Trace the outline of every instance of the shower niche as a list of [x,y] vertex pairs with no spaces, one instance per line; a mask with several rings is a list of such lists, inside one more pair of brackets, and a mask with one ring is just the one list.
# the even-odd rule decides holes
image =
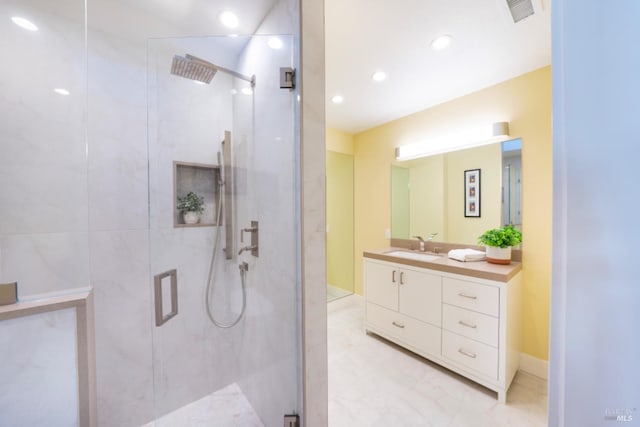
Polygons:
[[[220,167],[215,165],[173,161],[173,173],[174,183],[173,200],[174,228],[185,227],[192,227],[215,226],[217,222],[216,214],[217,216],[220,185]],[[198,223],[192,224],[186,223],[183,214],[178,208],[179,199],[187,196],[191,192],[204,199],[204,210],[201,215]]]

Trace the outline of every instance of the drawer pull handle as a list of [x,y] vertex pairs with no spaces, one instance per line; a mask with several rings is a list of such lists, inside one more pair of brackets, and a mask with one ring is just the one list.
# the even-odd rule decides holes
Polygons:
[[478,328],[477,327],[477,325],[465,322],[466,321],[460,320],[458,323],[461,325],[474,329]]
[[392,273],[392,283],[395,283],[396,281],[396,270],[393,270]]
[[477,298],[477,296],[471,295],[466,294],[461,292],[458,295],[465,298],[476,300]]
[[475,353],[469,352],[461,348],[457,351],[460,353],[468,357],[475,359],[477,356]]
[[405,325],[402,324],[395,321],[393,321],[392,324],[397,327],[400,328],[405,328]]
[[404,283],[404,272],[400,272],[400,284],[403,285]]

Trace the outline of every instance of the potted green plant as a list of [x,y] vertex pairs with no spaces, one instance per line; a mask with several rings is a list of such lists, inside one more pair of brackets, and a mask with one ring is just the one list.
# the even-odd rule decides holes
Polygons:
[[204,210],[204,197],[198,196],[195,192],[190,192],[184,197],[178,197],[177,209],[182,213],[185,224],[196,224],[200,221],[200,217]]
[[486,246],[486,258],[488,262],[498,264],[509,264],[511,261],[511,247],[519,244],[522,240],[522,235],[520,231],[511,225],[506,225],[506,226],[494,229],[488,230],[478,238],[478,243]]

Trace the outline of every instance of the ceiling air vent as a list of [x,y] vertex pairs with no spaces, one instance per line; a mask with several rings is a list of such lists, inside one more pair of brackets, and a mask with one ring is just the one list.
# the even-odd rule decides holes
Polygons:
[[514,24],[534,14],[534,7],[531,0],[507,0],[507,4],[514,22]]

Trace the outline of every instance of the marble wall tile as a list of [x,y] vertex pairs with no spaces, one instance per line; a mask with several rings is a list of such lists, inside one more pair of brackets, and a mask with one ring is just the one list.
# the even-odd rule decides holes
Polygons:
[[324,2],[301,0],[300,26],[302,87],[301,92],[301,139],[302,201],[303,211],[301,212],[303,224],[302,235],[303,248],[302,255],[302,267],[304,274],[302,279],[303,293],[303,347],[305,363],[303,375],[306,394],[304,398],[305,424],[310,427],[323,426],[328,424],[327,383],[327,340],[326,284],[325,157],[325,119],[324,102],[325,98],[324,75]]
[[[86,77],[84,42],[83,5],[64,0],[59,5],[68,9],[63,15],[60,10],[51,10],[32,1],[22,2],[7,1],[0,4],[0,13],[7,18],[7,24],[0,27],[0,45],[4,57],[9,58],[0,70],[0,114],[3,124],[0,130],[0,202],[0,234],[85,231],[87,227],[85,111]],[[28,32],[10,23],[8,18],[17,12],[28,13],[41,27],[39,33]],[[71,95],[62,96],[52,92],[57,86],[67,89]],[[47,64],[45,73],[42,64]]]
[[153,358],[151,285],[149,271],[149,253],[148,230],[126,231],[99,231],[91,233],[91,281],[94,288],[96,327],[98,419],[100,426],[138,426],[153,419]]
[[76,356],[75,309],[67,309],[53,312],[2,321],[0,326],[0,381],[2,388],[0,395],[0,424],[4,426],[25,426],[42,427],[54,425],[64,427],[78,426],[78,398]]
[[88,51],[89,88],[88,99],[88,116],[89,154],[88,164],[90,219],[91,229],[96,230],[142,229],[148,227],[147,145],[146,60],[146,46],[143,39],[137,43],[103,32],[94,30],[89,32]]
[[[232,382],[236,367],[236,359],[229,336],[236,331],[217,329],[208,319],[205,305],[206,287],[215,231],[213,227],[151,230],[151,261],[152,275],[173,269],[177,269],[178,281],[178,315],[160,327],[154,327],[154,359],[157,409],[159,414],[168,413]],[[224,261],[220,245],[216,268],[216,286],[212,308],[218,319],[227,322],[227,315],[235,317],[241,304],[239,276],[237,266]],[[219,297],[226,299],[222,306],[214,301]],[[231,297],[228,303],[234,308],[227,314],[227,297]],[[226,295],[228,289],[233,295]]]
[[18,234],[0,235],[0,251],[4,255],[0,259],[2,276],[0,278],[4,281],[18,281],[18,298],[36,294],[80,287],[90,286],[89,263],[89,235],[85,231],[75,233]]

